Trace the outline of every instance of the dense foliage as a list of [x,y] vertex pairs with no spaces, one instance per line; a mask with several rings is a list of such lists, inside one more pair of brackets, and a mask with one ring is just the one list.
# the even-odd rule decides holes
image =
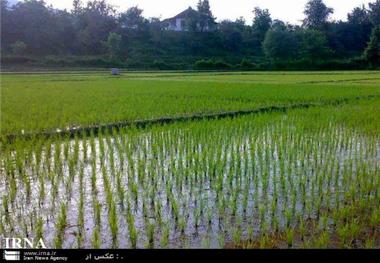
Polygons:
[[[39,0],[27,0],[11,6],[5,0],[1,0],[1,21],[2,65],[22,63],[65,66],[100,66],[107,67],[113,65],[132,68],[178,69],[196,68],[196,62],[200,60],[211,60],[215,63],[203,64],[202,69],[238,68],[247,69],[297,68],[301,69],[312,68],[353,68],[376,67],[379,63],[379,40],[376,29],[380,24],[380,0],[376,0],[367,7],[358,7],[348,14],[347,21],[331,21],[330,16],[334,10],[325,5],[322,0],[310,0],[305,7],[305,18],[301,27],[272,19],[268,10],[254,7],[252,23],[241,18],[234,21],[225,20],[216,23],[207,0],[199,1],[196,14],[185,32],[177,32],[166,30],[162,21],[158,18],[145,18],[141,9],[133,7],[124,12],[119,12],[104,0],[91,0],[85,4],[78,0],[73,1],[72,11],[54,9]],[[241,66],[248,63],[249,67]]]

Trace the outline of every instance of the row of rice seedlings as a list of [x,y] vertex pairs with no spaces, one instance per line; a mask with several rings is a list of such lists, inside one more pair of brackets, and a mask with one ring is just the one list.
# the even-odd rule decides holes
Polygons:
[[63,244],[65,235],[65,230],[67,226],[67,204],[63,203],[61,203],[59,214],[57,219],[55,229],[56,229],[56,233],[54,241],[54,247],[58,249],[59,249],[63,248]]
[[[295,198],[292,199],[295,200]],[[265,180],[264,183],[265,185]],[[293,192],[294,194],[294,191]],[[293,195],[293,197],[294,197],[294,196]],[[173,199],[173,198],[172,197],[172,199]],[[263,197],[263,199],[264,199],[264,198]],[[293,204],[294,204],[294,203],[293,202]],[[174,204],[174,206],[175,206],[175,205]],[[294,205],[293,206],[294,208]],[[199,214],[200,214],[200,213],[199,212]]]
[[[96,249],[100,248],[102,244],[101,237],[101,212],[102,206],[98,199],[97,177],[97,148],[95,144],[95,137],[92,133],[90,136],[91,160],[91,187],[92,205],[93,209],[94,227],[92,232],[91,243],[91,247]],[[100,150],[102,147],[102,142],[103,142],[100,136],[97,140]]]
[[[113,246],[118,247],[119,223],[117,214],[124,214],[128,227],[128,237],[131,247],[138,247],[138,234],[146,233],[139,238],[146,241],[148,247],[155,247],[155,236],[161,235],[161,244],[167,246],[171,238],[201,234],[201,238],[207,246],[212,236],[224,237],[228,241],[260,238],[262,247],[269,243],[269,232],[285,232],[288,246],[294,247],[296,233],[300,232],[303,240],[308,243],[306,220],[311,219],[319,223],[319,245],[325,244],[336,229],[344,245],[351,246],[358,235],[359,221],[343,221],[338,213],[332,226],[330,220],[332,210],[343,211],[348,204],[360,203],[371,213],[378,200],[378,180],[375,175],[378,171],[378,141],[360,137],[354,132],[321,121],[319,129],[305,130],[303,117],[295,115],[290,118],[269,122],[266,116],[223,121],[223,128],[217,129],[205,121],[186,129],[174,126],[164,133],[160,127],[153,128],[147,133],[141,133],[137,130],[124,130],[119,133],[100,132],[97,138],[91,133],[88,144],[75,137],[73,141],[67,138],[51,140],[54,146],[38,147],[33,159],[33,148],[21,142],[13,157],[9,152],[3,162],[7,172],[5,178],[10,192],[21,184],[29,193],[33,183],[38,182],[40,204],[46,197],[46,182],[51,183],[51,211],[60,197],[70,201],[75,176],[79,172],[78,226],[84,226],[84,180],[90,180],[95,227],[90,246],[97,248],[101,246],[101,232],[106,230],[101,219],[102,205],[98,198],[99,191],[97,174],[100,167],[110,230]],[[9,200],[2,196],[3,211],[9,210],[9,204],[18,203],[17,194],[12,193]],[[66,195],[60,195],[61,181],[65,184]],[[80,145],[92,151],[90,156],[85,150],[81,156]],[[77,239],[78,246],[83,245],[82,234]],[[58,223],[63,217],[59,216],[56,223],[58,229],[62,224]],[[135,221],[141,219],[145,222],[142,227]],[[62,240],[56,239],[55,244],[62,246]],[[217,229],[212,227],[213,222],[219,222]],[[34,208],[41,212],[43,206]],[[346,206],[341,202],[349,202]]]
[[135,219],[134,215],[131,210],[131,206],[129,198],[127,196],[127,208],[126,219],[128,226],[128,235],[131,246],[131,248],[137,249],[138,237],[138,231],[136,228],[135,223]]
[[118,220],[117,213],[116,209],[117,209],[116,203],[113,194],[113,190],[110,183],[109,173],[107,173],[105,166],[102,166],[102,174],[104,189],[106,197],[106,206],[108,210],[108,220],[112,238],[112,247],[115,248],[118,246]]
[[[79,198],[78,213],[77,226],[78,224],[77,243],[77,247],[80,248],[83,246],[85,235],[85,214],[84,216],[85,210],[84,205],[85,199],[85,195],[84,174],[84,166],[82,165],[80,166],[79,177]],[[85,146],[86,142],[84,139],[83,143]]]

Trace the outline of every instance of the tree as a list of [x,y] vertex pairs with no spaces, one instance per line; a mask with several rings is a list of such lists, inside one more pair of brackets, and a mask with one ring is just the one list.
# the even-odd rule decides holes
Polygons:
[[4,43],[4,39],[8,39],[7,38],[10,32],[8,31],[4,31],[4,27],[6,29],[10,29],[9,25],[8,27],[9,21],[8,13],[9,15],[8,8],[8,1],[6,0],[0,0],[1,1],[0,4],[1,9],[0,18],[1,19],[0,34],[1,42],[0,46],[1,48],[1,52],[5,51],[4,50],[4,44],[6,45],[10,43]]
[[380,26],[380,0],[375,0],[377,1],[373,3],[369,3],[369,12],[370,20],[375,27],[378,26]]
[[20,41],[16,41],[15,43],[11,44],[11,49],[13,54],[16,55],[25,55],[27,46],[24,42]]
[[81,0],[73,0],[73,7],[72,12],[74,15],[78,15],[82,12],[82,8],[83,9]]
[[164,26],[160,19],[161,18],[157,18],[153,17],[152,19],[151,17],[147,23],[151,40],[153,44],[157,47],[161,45],[163,37],[164,30]]
[[97,12],[100,16],[105,17],[109,17],[114,15],[116,11],[113,5],[108,4],[106,0],[93,0],[87,2],[86,11],[92,11]]
[[352,24],[347,22],[340,21],[335,23],[330,24],[329,29],[325,34],[328,40],[329,46],[334,52],[335,58],[340,58],[353,56],[357,56],[363,53],[364,50],[367,45],[371,31],[371,26],[369,25]]
[[288,26],[287,25],[287,24],[280,20],[277,20],[277,19],[273,21],[272,25],[272,29],[275,30],[286,30]]
[[106,0],[94,0],[87,2],[86,6],[80,9],[80,14],[76,16],[77,47],[76,49],[82,54],[101,54],[105,52],[103,43],[107,40],[109,33],[113,31],[116,27],[115,8],[107,3]]
[[243,40],[242,31],[244,30],[244,26],[242,29],[241,21],[232,22],[232,21],[227,20],[223,20],[219,25],[219,29],[222,39],[222,41],[226,49],[232,51],[236,51],[240,49]]
[[306,16],[306,17],[303,22],[304,26],[310,29],[319,30],[324,30],[327,24],[330,15],[334,12],[333,8],[330,8],[325,5],[322,0],[309,0],[306,5],[304,12]]
[[211,11],[210,5],[208,0],[199,0],[198,5],[197,3],[198,19],[199,28],[200,32],[211,30],[215,27],[215,18],[213,15]]
[[4,24],[4,30],[10,33],[6,35],[6,40],[10,43],[14,43],[17,41],[22,41],[28,46],[28,50],[36,54],[42,54],[59,52],[62,46],[61,45],[60,37],[62,36],[57,21],[57,14],[49,7],[47,7],[45,1],[33,0],[23,2],[19,2],[13,6],[10,12],[11,14],[10,21]]
[[245,21],[244,17],[240,17],[235,20],[235,24],[239,31],[243,32],[246,28],[246,19]]
[[7,9],[9,4],[7,0],[0,0],[1,14],[2,16],[6,11],[7,13]]
[[120,60],[121,52],[121,43],[122,39],[120,35],[116,33],[112,32],[110,32],[106,44],[106,45],[108,49],[108,53],[111,61],[116,61]]
[[354,8],[352,12],[347,15],[348,22],[351,24],[359,25],[362,24],[368,24],[370,21],[370,19],[368,11],[365,7],[364,4],[363,6]]
[[367,62],[372,66],[380,64],[380,26],[375,26],[377,27],[374,27],[367,47],[364,53],[364,57]]
[[254,13],[254,17],[252,29],[257,38],[260,43],[261,44],[264,39],[267,32],[270,29],[272,21],[270,14],[268,9],[261,9],[258,7],[256,7],[253,12]]
[[119,22],[122,28],[138,30],[141,30],[146,22],[145,18],[142,16],[143,10],[136,6],[130,8],[125,12],[121,14],[119,18]]
[[295,59],[297,53],[298,45],[297,40],[294,34],[294,32],[290,31],[285,28],[277,27],[279,28],[272,29],[267,32],[263,45],[264,52],[267,57],[274,61],[286,61],[291,59]]
[[354,8],[352,12],[347,15],[348,23],[340,22],[335,24],[335,28],[330,29],[329,35],[335,39],[340,42],[341,47],[337,47],[337,51],[340,50],[348,52],[362,53],[368,43],[372,28],[372,25],[370,21],[369,11],[364,6]]
[[[73,0],[73,6],[71,11],[55,9],[41,0],[27,0],[23,1],[1,0],[1,55],[16,54],[22,55],[31,54],[37,58],[47,55],[89,55],[101,57],[106,55],[114,61],[128,56],[128,64],[138,67],[150,66],[154,60],[171,66],[165,68],[176,67],[185,68],[193,64],[193,59],[224,59],[228,62],[235,64],[245,58],[249,61],[265,56],[275,62],[305,59],[305,64],[315,61],[322,64],[329,58],[344,59],[357,57],[361,55],[372,64],[377,64],[378,46],[378,29],[373,29],[380,24],[380,0],[372,0],[368,7],[360,6],[352,10],[347,16],[347,21],[328,22],[333,10],[325,5],[322,0],[309,0],[305,8],[306,19],[303,26],[292,25],[278,20],[273,20],[267,9],[255,8],[253,24],[248,26],[242,18],[235,21],[221,21],[217,27],[208,0],[198,1],[198,10],[190,9],[186,12],[185,26],[187,32],[177,32],[166,30],[159,18],[145,18],[141,9],[135,6],[120,14],[107,0]],[[207,34],[199,33],[207,30]]]
[[299,56],[305,60],[312,62],[317,61],[322,61],[327,58],[331,55],[331,51],[328,47],[328,43],[326,38],[324,34],[316,30],[312,30],[303,30],[299,33],[300,45],[299,52]]

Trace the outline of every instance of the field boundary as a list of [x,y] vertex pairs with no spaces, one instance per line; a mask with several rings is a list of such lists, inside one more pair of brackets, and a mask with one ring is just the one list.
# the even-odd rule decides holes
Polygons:
[[213,119],[234,118],[240,116],[254,114],[274,112],[285,112],[290,110],[323,106],[336,106],[358,100],[380,98],[380,95],[370,95],[368,96],[361,96],[350,98],[346,98],[335,100],[330,100],[322,102],[299,103],[285,106],[270,106],[253,109],[232,111],[227,111],[204,114],[198,114],[169,117],[164,117],[152,119],[129,121],[123,121],[104,124],[100,124],[82,127],[74,127],[62,130],[60,129],[40,132],[20,134],[11,134],[0,136],[4,138],[6,143],[11,143],[17,139],[31,139],[37,137],[45,137],[66,136],[73,138],[75,135],[80,136],[84,134],[89,135],[92,133],[97,134],[101,131],[116,129],[117,130],[127,127],[145,128],[149,126],[167,124],[178,122],[194,121],[208,119]]
[[351,79],[333,80],[329,80],[313,81],[309,81],[297,82],[300,84],[312,84],[329,83],[334,83],[351,82],[369,81],[376,80],[380,80],[380,78],[376,78],[378,77],[374,78],[369,78],[355,79]]

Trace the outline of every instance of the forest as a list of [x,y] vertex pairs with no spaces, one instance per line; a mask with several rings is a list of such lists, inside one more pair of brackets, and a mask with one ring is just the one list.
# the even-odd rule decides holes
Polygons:
[[[3,69],[9,66],[78,67],[117,67],[133,69],[156,70],[294,70],[372,69],[378,68],[380,64],[380,0],[376,0],[366,6],[358,6],[349,13],[344,21],[333,21],[330,16],[335,12],[321,0],[309,0],[305,6],[302,24],[296,25],[272,18],[268,9],[252,7],[252,22],[239,17],[236,21],[224,20],[217,20],[214,16],[208,0],[200,0],[195,8],[195,12],[186,30],[179,32],[168,30],[163,22],[162,18],[146,18],[141,8],[135,6],[121,12],[105,0],[92,0],[85,3],[80,0],[74,0],[71,10],[58,10],[40,0],[25,0],[12,5],[6,0],[1,0],[1,62]],[[207,28],[196,26],[208,24]]]

